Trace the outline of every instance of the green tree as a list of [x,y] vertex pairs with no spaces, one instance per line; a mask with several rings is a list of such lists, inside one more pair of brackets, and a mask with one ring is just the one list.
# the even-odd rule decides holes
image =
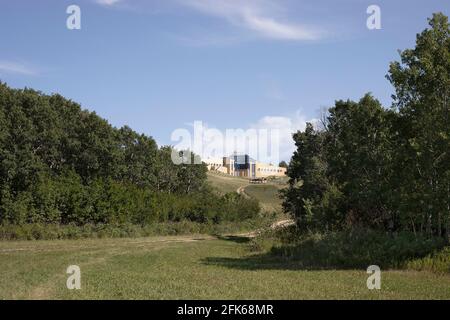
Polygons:
[[447,234],[450,238],[450,131],[449,118],[450,108],[449,104],[450,88],[450,42],[448,17],[440,13],[435,13],[429,21],[430,27],[417,35],[416,47],[400,52],[401,61],[391,63],[388,78],[395,88],[394,107],[398,110],[400,119],[398,123],[398,146],[396,159],[400,194],[399,201],[399,207],[403,216],[408,216],[413,229],[417,229],[424,232],[442,235],[445,224]]
[[390,148],[390,113],[386,111],[376,99],[367,93],[358,103],[350,101],[337,101],[334,107],[330,109],[327,121],[326,146],[328,169],[327,175],[338,185],[345,198],[345,204],[341,210],[347,212],[347,219],[348,223],[377,227],[383,226],[391,229],[395,227],[393,214],[388,205],[388,200],[391,195],[390,184],[391,167]]
[[[216,208],[217,197],[212,197],[209,202],[203,201],[200,195],[205,187],[206,165],[175,165],[171,158],[172,147],[159,148],[153,138],[136,132],[128,127],[117,129],[94,113],[82,109],[80,105],[57,94],[49,96],[30,89],[19,90],[11,88],[0,82],[0,223],[74,223],[78,224],[95,223],[149,223],[158,219],[180,217],[189,218],[194,216],[194,210],[199,210],[202,219],[209,215],[218,216]],[[188,203],[185,212],[174,212],[174,207],[184,203]],[[192,197],[183,198],[184,194]]]
[[316,228],[319,225],[325,226],[326,229],[333,229],[338,222],[335,216],[329,217],[328,207],[324,207],[324,200],[328,201],[329,196],[335,197],[339,196],[327,176],[328,165],[326,161],[324,148],[325,136],[325,132],[315,130],[311,123],[308,123],[304,132],[297,132],[293,136],[297,149],[294,153],[290,162],[287,172],[289,179],[289,187],[281,191],[282,198],[284,196],[283,207],[284,211],[292,214],[296,220],[299,228],[304,229]]
[[280,162],[278,166],[284,168],[288,168],[288,163],[287,165],[286,160],[285,162],[284,160]]

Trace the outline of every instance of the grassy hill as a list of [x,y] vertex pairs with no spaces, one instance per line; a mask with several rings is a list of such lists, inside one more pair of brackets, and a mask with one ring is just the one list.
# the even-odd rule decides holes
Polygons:
[[237,192],[238,188],[249,185],[248,179],[240,177],[235,177],[217,173],[207,172],[207,176],[209,184],[218,190],[221,193]]
[[278,178],[269,180],[266,184],[250,184],[247,178],[229,176],[212,172],[208,172],[208,182],[221,193],[234,192],[238,192],[238,189],[242,187],[242,191],[248,196],[259,200],[264,211],[275,212],[281,212],[281,200],[278,195],[279,190],[285,187],[287,183],[287,178]]
[[247,195],[260,201],[263,210],[267,211],[271,211],[280,212],[282,211],[281,202],[282,202],[278,194],[280,187],[276,185],[270,184],[254,185],[250,185],[246,186],[244,190]]

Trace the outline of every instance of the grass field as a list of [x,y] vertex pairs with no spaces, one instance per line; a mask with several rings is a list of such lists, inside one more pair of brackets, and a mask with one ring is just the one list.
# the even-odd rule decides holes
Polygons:
[[[285,264],[272,260],[254,258],[243,238],[233,237],[219,239],[208,236],[178,236],[174,237],[156,237],[132,239],[112,239],[0,242],[0,299],[7,299],[155,299],[360,299],[450,299],[450,276],[424,272],[382,271],[382,290],[368,290],[366,286],[367,275],[365,270],[301,270],[294,264]],[[68,265],[78,265],[81,269],[81,290],[67,290],[66,285]]]

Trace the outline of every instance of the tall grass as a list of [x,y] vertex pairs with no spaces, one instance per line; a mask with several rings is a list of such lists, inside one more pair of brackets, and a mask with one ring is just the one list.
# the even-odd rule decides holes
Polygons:
[[382,269],[397,269],[424,270],[436,272],[450,272],[450,246],[440,237],[432,238],[420,237],[408,232],[393,234],[371,230],[357,230],[324,234],[316,233],[300,234],[293,228],[275,231],[270,231],[253,240],[251,245],[254,250],[266,251],[269,255],[295,263],[301,268],[310,269],[339,269],[366,268],[370,265],[378,265]]
[[15,225],[0,225],[0,240],[45,240],[68,239],[97,238],[130,238],[163,235],[209,234],[214,235],[238,232],[244,232],[265,227],[270,224],[270,217],[260,217],[237,222],[222,222],[217,224],[211,223],[201,223],[184,220],[177,222],[165,222],[155,223],[143,226],[128,223],[120,224],[88,224],[79,226],[72,224],[65,225],[55,224],[41,224],[37,223],[33,224]]

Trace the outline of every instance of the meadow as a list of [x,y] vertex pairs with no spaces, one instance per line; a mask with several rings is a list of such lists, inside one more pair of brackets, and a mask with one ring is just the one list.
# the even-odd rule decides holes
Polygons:
[[[0,299],[7,299],[450,299],[450,275],[421,271],[382,271],[382,290],[368,290],[366,286],[367,275],[364,269],[330,270],[304,270],[295,262],[286,263],[269,256],[264,257],[250,250],[245,237],[215,237],[203,235],[190,236],[171,236],[128,239],[100,239],[0,242]],[[69,290],[66,286],[66,268],[70,265],[78,265],[81,270],[81,290]]]

